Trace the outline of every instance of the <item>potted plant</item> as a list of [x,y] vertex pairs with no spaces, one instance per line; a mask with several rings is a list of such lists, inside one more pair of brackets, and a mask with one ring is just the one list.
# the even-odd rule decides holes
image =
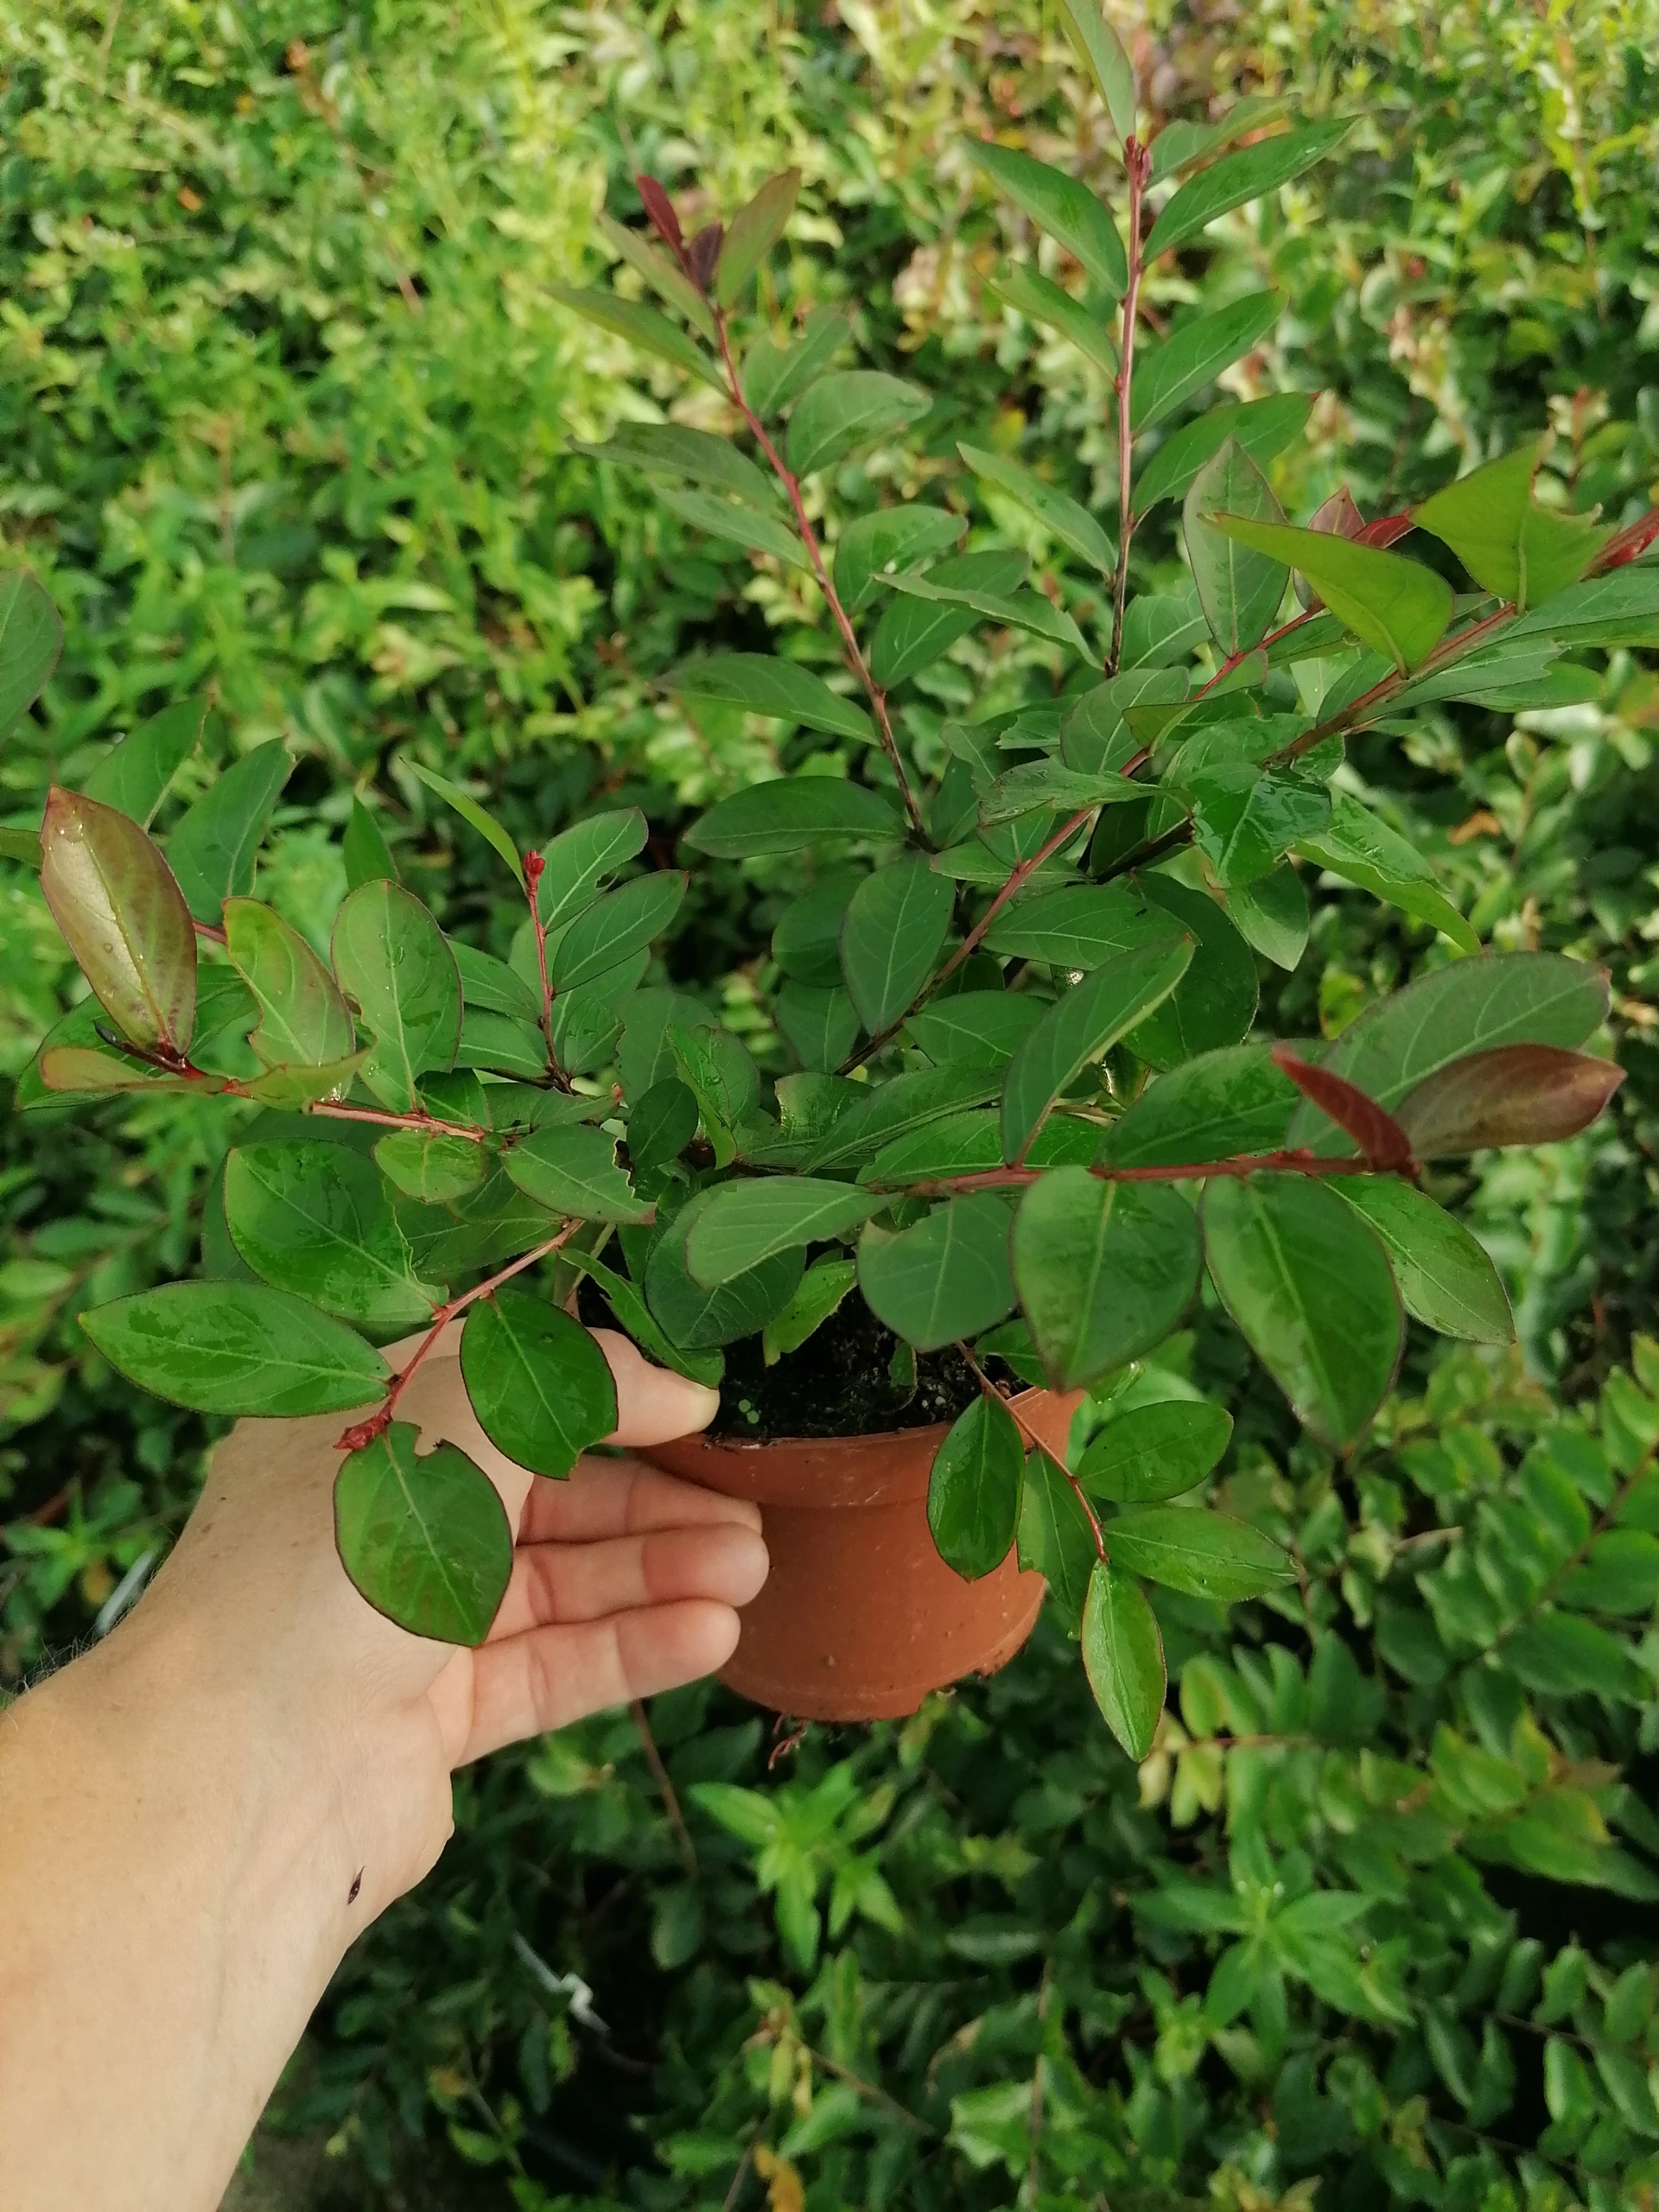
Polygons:
[[[1143,1757],[1163,1705],[1164,1661],[1147,1581],[1224,1602],[1270,1593],[1294,1563],[1253,1527],[1189,1502],[1227,1449],[1229,1416],[1206,1402],[1140,1402],[1122,1387],[1190,1311],[1206,1282],[1311,1433],[1338,1452],[1358,1440],[1392,1381],[1407,1318],[1484,1343],[1511,1332],[1492,1262],[1434,1195],[1436,1161],[1483,1147],[1566,1136],[1601,1110],[1621,1071],[1586,1050],[1606,1013],[1605,977],[1570,958],[1485,952],[1415,849],[1345,786],[1344,742],[1440,699],[1512,705],[1558,696],[1580,650],[1659,641],[1654,516],[1617,531],[1537,499],[1538,447],[1476,468],[1414,512],[1363,519],[1345,496],[1291,524],[1263,471],[1307,416],[1296,394],[1191,410],[1278,314],[1271,293],[1195,308],[1154,345],[1139,313],[1147,269],[1334,151],[1346,126],[1322,120],[1237,146],[1261,111],[1140,140],[1130,66],[1091,0],[1062,0],[1123,156],[1123,219],[1077,178],[989,143],[977,155],[989,182],[1048,241],[993,279],[1012,312],[1077,346],[1110,378],[1116,501],[1104,519],[1001,449],[962,443],[964,469],[1055,553],[1034,588],[1027,551],[967,532],[966,499],[882,499],[868,468],[858,512],[834,509],[839,463],[923,429],[933,402],[912,382],[841,363],[850,327],[820,309],[786,342],[745,302],[795,203],[792,172],[688,238],[660,185],[639,180],[650,232],[607,224],[632,292],[565,292],[566,302],[719,393],[721,429],[632,421],[594,454],[653,480],[682,521],[749,549],[780,615],[775,652],[702,654],[677,671],[678,690],[805,732],[775,776],[722,798],[686,836],[691,866],[753,863],[796,878],[759,976],[773,1074],[692,995],[645,977],[686,877],[639,863],[646,827],[637,811],[599,812],[524,855],[463,791],[416,769],[500,854],[526,909],[508,962],[454,940],[407,887],[360,800],[345,839],[349,889],[322,954],[254,893],[254,853],[286,766],[279,747],[256,748],[156,840],[147,829],[195,733],[176,713],[132,734],[8,851],[29,858],[92,991],[47,1038],[19,1103],[36,1110],[118,1091],[182,1090],[224,1098],[231,1144],[204,1228],[202,1274],[86,1313],[91,1340],[136,1382],[212,1414],[347,1413],[335,1508],[341,1560],[365,1599],[418,1635],[480,1641],[505,1590],[513,1538],[491,1483],[455,1446],[419,1455],[398,1397],[445,1324],[464,1315],[461,1368],[481,1427],[517,1462],[556,1478],[614,1424],[610,1373],[583,1320],[607,1317],[655,1358],[723,1387],[716,1433],[664,1448],[664,1465],[763,1501],[774,1574],[747,1621],[732,1679],[798,1714],[907,1712],[927,1689],[1016,1649],[1047,1583],[1114,1734]],[[1327,1042],[1258,1036],[1258,960],[1294,967],[1321,873],[1361,887],[1440,932],[1447,955]],[[19,710],[51,668],[50,603],[16,575],[1,638]],[[1131,550],[1149,514],[1179,499],[1191,593],[1130,595]],[[1004,647],[986,692],[958,712],[950,649],[977,630]],[[425,1329],[397,1374],[376,1345]]]

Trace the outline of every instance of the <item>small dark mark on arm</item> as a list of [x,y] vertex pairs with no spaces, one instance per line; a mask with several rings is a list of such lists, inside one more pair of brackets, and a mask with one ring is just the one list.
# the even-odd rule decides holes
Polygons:
[[348,1892],[347,1905],[353,1904],[359,1897],[361,1889],[365,1870],[360,1869],[353,1879]]

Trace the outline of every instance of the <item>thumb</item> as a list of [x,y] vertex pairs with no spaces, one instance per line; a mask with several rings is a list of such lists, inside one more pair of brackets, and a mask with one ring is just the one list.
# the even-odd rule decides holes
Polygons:
[[646,1361],[630,1339],[610,1330],[595,1330],[593,1334],[612,1369],[617,1392],[619,1421],[607,1442],[626,1446],[649,1446],[703,1430],[719,1408],[719,1392]]

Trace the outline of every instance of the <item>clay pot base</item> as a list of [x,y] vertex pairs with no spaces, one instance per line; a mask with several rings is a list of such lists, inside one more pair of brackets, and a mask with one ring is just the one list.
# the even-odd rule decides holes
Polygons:
[[[925,1500],[930,1465],[947,1425],[873,1436],[779,1441],[760,1446],[690,1436],[641,1452],[653,1465],[720,1492],[759,1502],[772,1567],[766,1587],[743,1613],[739,1648],[720,1679],[757,1703],[795,1719],[851,1722],[906,1717],[931,1692],[972,1674],[993,1673],[1020,1650],[1033,1627],[1046,1587],[1039,1574],[1020,1572],[1013,1553],[988,1577],[965,1582],[938,1558],[927,1523]],[[1080,1395],[1032,1391],[1017,1401],[1024,1421],[1060,1452]]]

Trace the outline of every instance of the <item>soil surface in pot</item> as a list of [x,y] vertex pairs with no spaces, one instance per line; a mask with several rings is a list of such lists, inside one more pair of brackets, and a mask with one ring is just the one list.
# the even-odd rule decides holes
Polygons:
[[[726,1374],[721,1387],[721,1409],[707,1432],[710,1437],[760,1442],[791,1438],[852,1436],[925,1427],[953,1420],[970,1403],[979,1386],[956,1348],[914,1356],[914,1381],[893,1365],[901,1341],[874,1316],[855,1288],[798,1351],[767,1367],[759,1335],[725,1345]],[[578,1314],[592,1326],[616,1326],[607,1305],[591,1281],[583,1281],[579,1296]],[[998,1362],[987,1370],[1001,1384],[1009,1379]]]

